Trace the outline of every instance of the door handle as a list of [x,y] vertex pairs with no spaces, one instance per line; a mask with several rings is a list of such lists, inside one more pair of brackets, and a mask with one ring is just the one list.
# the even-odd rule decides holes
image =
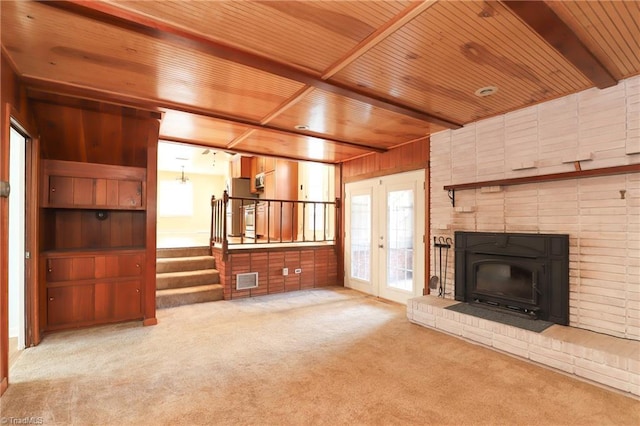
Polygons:
[[384,248],[384,245],[383,244],[379,244],[378,247],[380,248]]

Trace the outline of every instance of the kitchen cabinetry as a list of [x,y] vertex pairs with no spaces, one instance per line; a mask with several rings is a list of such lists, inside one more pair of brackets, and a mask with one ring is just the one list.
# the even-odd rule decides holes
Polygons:
[[253,178],[254,175],[251,170],[252,166],[252,157],[241,156],[239,155],[234,155],[232,158],[230,163],[231,167],[231,178]]
[[43,159],[41,179],[41,215],[42,219],[40,265],[41,287],[46,294],[41,306],[45,320],[44,329],[54,330],[143,318],[145,270],[146,204],[146,170],[141,168]]
[[42,274],[45,278],[45,283],[47,298],[47,319],[48,329],[54,329],[141,318],[142,314],[143,267],[145,256],[144,250],[60,252],[43,253],[41,257],[42,264]]
[[297,235],[297,207],[295,203],[287,202],[285,200],[297,200],[298,165],[297,162],[282,160],[276,160],[274,170],[265,173],[265,198],[275,200],[284,200],[270,203],[269,212],[269,235],[271,239],[287,241],[295,240]]
[[258,237],[263,237],[267,235],[267,208],[266,203],[262,202],[257,204],[256,209],[256,233]]
[[266,174],[275,170],[277,161],[275,158],[267,157],[253,157],[251,160],[251,193],[261,193],[265,190],[261,188],[256,188],[255,183],[255,178],[257,174]]
[[274,158],[269,157],[265,157],[263,158],[264,164],[264,168],[263,170],[265,173],[270,172],[275,170],[277,162],[283,160],[277,160]]

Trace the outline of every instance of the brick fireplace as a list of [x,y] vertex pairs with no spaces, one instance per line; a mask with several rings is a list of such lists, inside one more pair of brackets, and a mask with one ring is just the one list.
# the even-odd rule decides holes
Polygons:
[[[569,345],[565,340],[547,340],[539,335],[525,336],[516,331],[466,324],[472,320],[451,312],[439,312],[442,303],[454,303],[453,294],[434,302],[422,307],[408,307],[410,318],[416,313],[425,316],[418,323],[435,326],[437,317],[450,333],[462,336],[474,334],[476,341],[529,359],[534,352],[536,361],[637,394],[640,387],[640,364],[628,355],[638,357],[638,350],[619,349],[631,345],[637,347],[640,339],[640,173],[636,171],[605,176],[596,176],[508,185],[495,185],[456,190],[454,198],[445,190],[445,186],[600,169],[640,164],[640,77],[633,77],[605,90],[594,89],[471,124],[461,129],[444,131],[431,136],[430,179],[430,237],[454,238],[456,232],[545,234],[568,235],[569,262],[568,327],[554,326],[584,335],[599,333],[609,340],[603,347],[605,354],[599,355],[589,346],[562,352],[561,347]],[[447,271],[449,285],[455,282],[458,272],[455,259]],[[572,340],[565,332],[549,331]]]

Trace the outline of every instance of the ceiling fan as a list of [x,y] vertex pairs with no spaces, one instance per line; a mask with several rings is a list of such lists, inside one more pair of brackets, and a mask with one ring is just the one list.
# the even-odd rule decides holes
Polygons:
[[215,167],[216,163],[216,157],[217,151],[213,151],[213,152],[208,148],[204,150],[203,149],[202,155],[208,155],[211,151],[213,155],[213,159],[212,166]]

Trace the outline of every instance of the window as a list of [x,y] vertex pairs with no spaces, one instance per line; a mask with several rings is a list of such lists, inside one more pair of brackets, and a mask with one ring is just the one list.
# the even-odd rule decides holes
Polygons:
[[188,217],[193,216],[193,188],[192,183],[188,181],[184,182],[180,180],[161,180],[158,185],[158,215],[162,217]]

